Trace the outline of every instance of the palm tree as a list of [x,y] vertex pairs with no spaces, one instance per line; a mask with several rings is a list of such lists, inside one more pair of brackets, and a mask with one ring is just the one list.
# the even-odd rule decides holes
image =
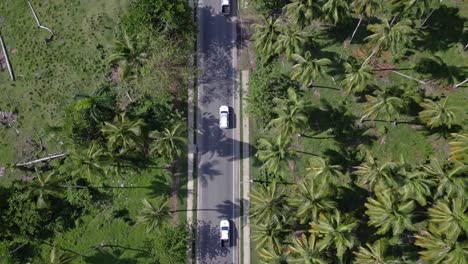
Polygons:
[[392,0],[391,4],[394,10],[393,11],[404,15],[408,17],[413,18],[414,16],[418,18],[422,17],[426,12],[428,10],[434,5],[434,2],[441,2],[444,0],[410,0],[406,1]]
[[256,243],[256,250],[267,247],[271,247],[275,252],[280,252],[283,243],[281,239],[284,233],[289,231],[283,227],[280,223],[276,222],[265,223],[267,224],[256,225],[256,224],[252,225],[252,229],[253,233],[251,237]]
[[346,186],[349,182],[349,178],[341,172],[342,168],[340,165],[332,165],[328,159],[324,159],[321,157],[313,157],[309,159],[309,166],[306,171],[309,171],[309,175],[316,181],[324,183],[331,184],[335,186]]
[[103,121],[103,120],[107,120],[109,116],[111,116],[115,109],[115,98],[112,96],[106,93],[109,88],[105,87],[99,89],[95,91],[90,95],[79,94],[75,98],[79,100],[76,101],[74,106],[75,110],[80,111],[85,110],[89,110],[90,115],[95,121],[99,123]]
[[404,19],[400,21],[394,25],[391,25],[387,18],[382,18],[380,24],[372,24],[367,26],[368,30],[375,33],[365,38],[369,43],[370,45],[374,46],[373,51],[363,64],[367,63],[367,62],[379,49],[389,50],[394,53],[398,53],[398,47],[403,46],[410,42],[411,36],[415,31],[414,27],[412,25],[412,21],[408,19]]
[[322,12],[323,10],[325,20],[330,22],[334,25],[336,25],[342,22],[347,17],[349,10],[349,5],[347,0],[328,0],[322,7]]
[[253,25],[257,31],[253,34],[253,38],[255,42],[255,47],[258,51],[262,53],[268,58],[274,54],[277,40],[281,32],[281,22],[280,18],[274,19],[271,17],[267,18],[263,17],[262,23]]
[[45,175],[41,173],[35,167],[36,171],[36,176],[33,182],[31,182],[25,194],[26,197],[33,197],[36,199],[38,208],[50,208],[50,197],[61,198],[63,197],[63,190],[62,183],[64,182],[64,178],[60,177],[56,172],[52,172]]
[[108,143],[111,148],[116,150],[122,154],[131,149],[134,149],[137,145],[141,138],[142,132],[142,127],[146,125],[142,119],[132,120],[128,119],[125,113],[120,113],[117,117],[116,123],[105,122],[104,126],[101,130],[107,137]]
[[460,196],[461,197],[452,198],[449,202],[442,200],[437,200],[432,207],[428,209],[429,222],[437,226],[438,230],[442,233],[449,239],[455,240],[462,232],[468,233],[468,216],[464,213],[468,207],[464,197]]
[[175,125],[171,129],[165,128],[161,131],[153,131],[148,134],[150,138],[154,139],[154,142],[150,151],[150,153],[156,152],[171,161],[176,158],[181,157],[185,147],[186,147],[187,141],[185,134],[186,128],[180,123]]
[[337,253],[337,257],[342,261],[343,257],[347,250],[352,249],[356,245],[358,241],[353,233],[358,226],[358,222],[354,219],[347,217],[342,217],[340,211],[335,210],[333,214],[327,214],[321,213],[317,221],[310,223],[311,227],[309,231],[310,233],[315,234],[322,238],[321,242],[327,247],[331,246],[335,248]]
[[366,247],[360,246],[358,251],[352,253],[357,257],[353,260],[355,264],[381,264],[392,263],[385,260],[385,255],[388,245],[388,241],[384,238],[376,241],[372,244],[366,243]]
[[293,88],[289,88],[287,92],[288,94],[288,99],[274,98],[273,101],[276,104],[273,110],[277,115],[277,117],[271,120],[269,124],[270,127],[274,127],[278,129],[281,137],[288,138],[295,134],[306,126],[308,119],[305,113],[305,109],[306,105],[302,98],[301,100]]
[[138,218],[137,219],[137,223],[139,223],[147,225],[147,232],[151,232],[151,231],[160,227],[164,223],[168,221],[171,216],[169,201],[168,197],[159,197],[154,204],[149,202],[147,199],[143,199],[143,208]]
[[359,20],[357,25],[352,35],[349,43],[351,43],[364,17],[369,18],[373,16],[375,14],[382,9],[382,5],[381,1],[377,0],[354,0],[356,1],[352,1],[351,6],[358,15],[359,16]]
[[290,200],[290,204],[298,210],[296,214],[301,224],[316,220],[320,212],[328,211],[336,208],[336,204],[333,199],[334,193],[330,186],[322,183],[319,183],[311,179],[298,183],[295,187],[294,191]]
[[283,8],[286,10],[286,16],[292,20],[296,26],[302,28],[306,26],[311,24],[312,20],[313,20],[314,10],[319,9],[318,5],[316,0],[293,0]]
[[364,206],[368,209],[364,212],[370,217],[368,224],[372,226],[378,227],[377,234],[384,234],[391,230],[394,237],[396,237],[402,233],[405,229],[412,230],[414,227],[412,223],[413,211],[415,207],[414,201],[410,200],[405,202],[397,203],[398,200],[395,197],[389,190],[384,190],[376,193],[376,199],[369,197]]
[[364,115],[360,118],[360,123],[369,118],[372,120],[378,119],[388,121],[394,120],[398,119],[400,112],[404,108],[405,104],[404,100],[400,98],[382,93],[376,97],[369,95],[365,95],[367,102],[364,111]]
[[398,165],[393,162],[378,162],[368,150],[367,152],[365,161],[360,165],[355,167],[356,171],[354,173],[357,177],[357,185],[370,191],[374,190],[375,186],[395,186],[396,182],[393,177],[393,172]]
[[462,133],[454,133],[450,134],[455,138],[449,142],[450,148],[450,156],[449,161],[456,162],[464,164],[468,164],[468,133]]
[[69,263],[74,259],[79,256],[79,255],[64,251],[58,250],[58,249],[55,243],[53,243],[51,250],[47,259],[48,260],[43,260],[44,262],[42,263],[55,264],[64,264]]
[[147,59],[148,54],[142,51],[145,50],[141,47],[138,47],[135,40],[131,39],[124,31],[123,40],[114,40],[114,53],[110,55],[109,60],[109,64],[113,65],[118,64],[119,68],[119,76],[121,80],[125,79],[128,77],[133,77],[137,74],[139,69]]
[[249,212],[251,219],[256,223],[267,223],[274,222],[285,223],[288,212],[287,205],[287,199],[284,188],[280,186],[274,181],[267,186],[263,185],[258,185],[254,188],[250,194],[250,198],[251,206]]
[[107,170],[110,165],[110,158],[103,148],[93,141],[88,148],[84,150],[73,150],[67,158],[67,166],[65,166],[65,170],[69,172],[73,176],[78,176],[87,178],[91,181],[97,176],[103,176],[107,175]]
[[303,50],[303,46],[308,36],[307,32],[301,29],[292,27],[283,27],[282,33],[278,36],[278,40],[276,45],[275,52],[278,54],[284,53],[289,61],[293,54],[301,54],[302,50]]
[[288,263],[307,264],[325,264],[329,262],[321,256],[321,251],[323,250],[323,246],[320,246],[318,242],[317,243],[317,238],[315,234],[310,234],[308,238],[306,236],[303,232],[300,237],[294,236],[292,243],[288,248],[290,253],[288,257]]
[[459,242],[455,239],[449,239],[447,238],[433,226],[429,225],[429,231],[424,230],[420,231],[419,234],[415,235],[416,240],[414,244],[424,249],[419,252],[422,259],[430,263],[463,264],[468,262],[466,251],[468,250],[468,242],[465,241]]
[[258,140],[258,150],[256,156],[259,160],[259,161],[263,162],[262,169],[271,174],[280,176],[280,177],[284,176],[288,173],[289,167],[288,162],[294,159],[295,155],[290,149],[290,141],[281,136],[280,136],[275,139],[270,139],[262,138]]
[[259,249],[257,253],[260,259],[260,262],[266,264],[288,264],[287,259],[287,253],[281,251],[277,252],[270,246],[265,247],[267,248],[263,248]]
[[455,111],[455,107],[447,107],[448,96],[442,103],[435,102],[429,99],[424,99],[424,102],[421,103],[421,107],[425,109],[419,113],[419,116],[423,122],[427,124],[431,128],[445,126],[449,128],[456,122],[457,118]]
[[432,196],[431,187],[435,185],[434,179],[429,178],[430,175],[422,171],[412,171],[414,172],[399,173],[403,176],[402,179],[401,187],[398,189],[401,195],[403,200],[407,200],[412,199],[416,200],[422,206],[426,206],[427,202],[426,198]]
[[428,164],[423,165],[423,169],[430,175],[435,176],[437,180],[437,189],[435,194],[435,198],[444,196],[448,198],[459,196],[463,196],[465,193],[466,179],[465,174],[468,168],[468,166],[463,165],[450,169],[449,165],[442,163],[442,164],[435,158]]
[[324,66],[329,65],[332,61],[326,58],[318,59],[314,58],[309,51],[305,51],[304,57],[298,54],[293,54],[292,57],[296,63],[293,67],[291,73],[291,77],[293,80],[297,80],[301,82],[304,87],[308,87],[321,75],[325,75]]
[[375,78],[372,71],[372,67],[367,64],[358,65],[358,68],[354,63],[344,62],[345,73],[344,78],[340,84],[345,90],[347,95],[354,93],[360,92],[364,91],[367,87],[375,81]]

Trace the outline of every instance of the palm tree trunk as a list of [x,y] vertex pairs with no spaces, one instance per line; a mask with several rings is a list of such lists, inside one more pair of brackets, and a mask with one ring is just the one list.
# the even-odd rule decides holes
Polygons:
[[465,79],[465,80],[457,84],[454,84],[453,87],[455,89],[467,82],[468,82],[468,79]]
[[58,158],[61,158],[67,155],[67,153],[61,153],[59,154],[54,154],[47,157],[42,158],[27,162],[15,164],[17,165],[14,166],[18,167],[22,167],[30,165],[41,162],[47,161]]
[[420,24],[419,28],[422,28],[427,21],[431,16],[435,10],[436,9],[432,9],[431,11],[421,24]]
[[406,78],[416,81],[422,84],[426,84],[426,82],[420,80],[415,78],[402,73],[394,70],[392,70],[390,71]]
[[11,67],[7,51],[2,38],[0,34],[0,44],[2,47],[3,53],[5,57],[5,61],[9,72],[10,78],[13,82],[15,79],[12,68]]
[[352,34],[351,38],[349,42],[350,45],[352,41],[361,23],[363,19],[362,13],[359,17],[359,20],[357,25],[355,29]]
[[366,59],[363,63],[362,65],[364,65],[369,61],[371,57],[375,55],[375,54],[378,50],[379,47],[377,46],[372,52]]

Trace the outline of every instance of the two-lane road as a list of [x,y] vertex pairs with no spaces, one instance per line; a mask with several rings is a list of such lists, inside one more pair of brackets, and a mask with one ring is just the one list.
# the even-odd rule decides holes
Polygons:
[[[197,11],[198,36],[197,55],[197,67],[201,72],[198,80],[197,139],[198,154],[197,181],[197,236],[196,247],[197,263],[203,264],[228,263],[239,263],[239,217],[240,211],[239,188],[239,138],[238,117],[235,113],[239,113],[239,92],[237,80],[236,65],[237,60],[236,49],[235,0],[231,0],[231,16],[224,16],[220,14],[220,0],[199,0]],[[231,223],[231,241],[229,247],[221,248],[220,243],[219,223],[221,219],[228,219]],[[230,129],[219,129],[219,108],[222,104],[230,107]]]

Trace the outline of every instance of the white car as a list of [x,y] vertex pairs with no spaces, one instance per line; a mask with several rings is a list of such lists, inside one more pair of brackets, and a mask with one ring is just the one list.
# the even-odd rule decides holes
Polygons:
[[219,109],[219,124],[220,128],[225,129],[229,128],[229,107],[224,105],[222,105]]
[[221,220],[220,223],[220,237],[221,247],[229,246],[229,238],[230,228],[230,224],[228,220]]

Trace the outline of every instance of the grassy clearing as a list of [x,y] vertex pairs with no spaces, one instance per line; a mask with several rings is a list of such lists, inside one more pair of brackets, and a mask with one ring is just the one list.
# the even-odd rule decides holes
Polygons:
[[[4,111],[18,111],[18,128],[21,134],[17,135],[11,128],[6,131],[2,128],[0,143],[2,150],[0,156],[0,164],[12,162],[31,155],[23,156],[23,152],[34,152],[35,148],[28,140],[37,139],[40,131],[48,125],[54,126],[60,123],[59,114],[75,95],[81,93],[89,93],[98,87],[104,80],[108,67],[106,59],[111,48],[118,17],[126,8],[128,2],[124,0],[96,1],[89,0],[79,1],[71,1],[60,0],[51,2],[31,1],[41,23],[54,31],[57,35],[48,43],[44,40],[51,35],[46,31],[38,28],[26,1],[1,1],[0,8],[3,17],[2,32],[16,78],[16,82],[11,82],[6,71],[0,73],[0,109]],[[46,141],[47,152],[59,151],[56,142]]]

